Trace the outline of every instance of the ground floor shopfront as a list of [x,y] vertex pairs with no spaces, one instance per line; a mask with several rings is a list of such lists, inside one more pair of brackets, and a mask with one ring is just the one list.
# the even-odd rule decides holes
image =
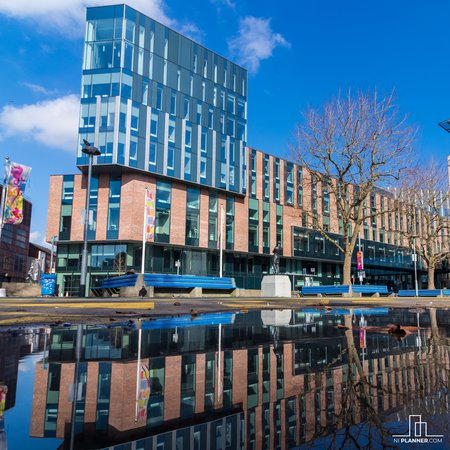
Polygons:
[[[219,253],[217,249],[200,249],[195,247],[175,246],[168,244],[147,244],[145,273],[174,273],[196,275],[219,276]],[[142,257],[142,243],[119,243],[96,243],[89,246],[88,286],[93,287],[99,286],[104,278],[125,273],[132,270],[140,273]],[[295,290],[307,283],[326,285],[340,284],[342,277],[342,258],[336,255],[334,259],[319,259],[305,252],[305,256],[281,257],[280,273],[289,274]],[[223,262],[223,276],[235,278],[236,284],[240,289],[260,289],[263,276],[271,272],[272,254],[245,253],[224,251]],[[403,262],[366,258],[365,275],[364,283],[387,285],[392,290],[414,288],[414,269],[407,257]],[[57,279],[60,295],[79,295],[81,244],[64,244],[59,246],[57,262]],[[421,266],[418,271],[419,287],[427,287],[423,269]],[[355,282],[359,282],[356,276],[356,257],[354,270]]]

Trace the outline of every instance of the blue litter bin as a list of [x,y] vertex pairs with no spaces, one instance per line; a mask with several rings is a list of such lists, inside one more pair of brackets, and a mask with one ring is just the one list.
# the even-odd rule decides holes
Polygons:
[[40,281],[41,287],[41,295],[44,296],[53,296],[55,295],[56,287],[56,274],[43,274]]

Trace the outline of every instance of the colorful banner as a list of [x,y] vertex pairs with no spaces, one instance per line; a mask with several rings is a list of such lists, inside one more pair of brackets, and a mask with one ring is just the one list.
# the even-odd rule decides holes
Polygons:
[[4,208],[3,223],[19,225],[23,220],[23,196],[28,178],[32,168],[16,163],[12,162],[9,165],[9,169],[6,175],[6,183],[7,188]]
[[146,189],[146,198],[145,202],[146,214],[146,221],[145,230],[146,241],[153,239],[155,227],[155,201],[153,193]]
[[139,390],[138,403],[138,413],[137,418],[146,418],[147,414],[147,408],[148,402],[150,395],[150,376],[148,367],[142,363],[140,370]]
[[358,271],[362,271],[364,268],[363,256],[363,252],[362,251],[358,251],[357,254],[357,269]]
[[1,386],[0,384],[0,419],[2,419],[6,408],[6,395],[8,391],[8,389],[6,385],[2,384]]

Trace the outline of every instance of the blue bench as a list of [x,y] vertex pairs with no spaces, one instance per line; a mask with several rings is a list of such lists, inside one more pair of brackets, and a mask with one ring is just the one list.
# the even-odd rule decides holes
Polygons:
[[92,288],[90,289],[96,297],[102,297],[105,291],[111,296],[120,294],[120,287],[131,287],[135,286],[138,275],[136,274],[130,274],[128,275],[122,275],[104,279],[100,287]]
[[234,278],[186,275],[158,274],[144,274],[144,281],[146,286],[151,286],[161,288],[168,288],[185,289],[198,288],[216,290],[232,290],[236,288]]
[[450,296],[450,289],[443,289],[442,292],[442,296]]
[[304,286],[301,291],[302,295],[337,295],[348,294],[350,291],[349,285],[330,285],[326,286]]
[[387,286],[381,285],[360,285],[354,284],[352,288],[353,293],[370,294],[389,294],[389,292]]
[[307,286],[303,287],[301,291],[302,295],[330,295],[357,294],[367,294],[371,295],[378,294],[389,294],[387,286],[379,285],[352,285],[350,290],[350,285],[331,285],[327,286]]
[[[421,297],[437,297],[441,295],[441,291],[437,289],[431,290],[421,289],[419,290],[418,291],[418,296]],[[416,295],[416,291],[414,290],[399,290],[397,295],[399,296],[397,297],[415,297]]]
[[[236,287],[234,278],[185,275],[159,274],[144,274],[144,282],[145,286],[151,286],[155,288],[178,290],[200,288],[213,291],[219,290],[226,291],[233,291]],[[120,289],[126,287],[135,287],[138,275],[136,274],[112,277],[104,279],[100,287],[91,288],[92,293],[98,297],[102,297],[106,291],[111,296],[120,294]]]

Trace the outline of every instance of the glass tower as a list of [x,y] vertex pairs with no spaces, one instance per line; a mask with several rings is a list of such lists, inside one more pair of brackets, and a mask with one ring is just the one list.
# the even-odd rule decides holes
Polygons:
[[[135,169],[242,194],[246,194],[247,76],[246,70],[148,17],[125,5],[88,8],[83,65],[79,137],[80,145],[85,138],[100,149],[102,155],[95,158],[94,164],[120,167],[124,170]],[[88,164],[87,156],[81,153],[81,144],[77,156],[77,164],[81,169]]]

